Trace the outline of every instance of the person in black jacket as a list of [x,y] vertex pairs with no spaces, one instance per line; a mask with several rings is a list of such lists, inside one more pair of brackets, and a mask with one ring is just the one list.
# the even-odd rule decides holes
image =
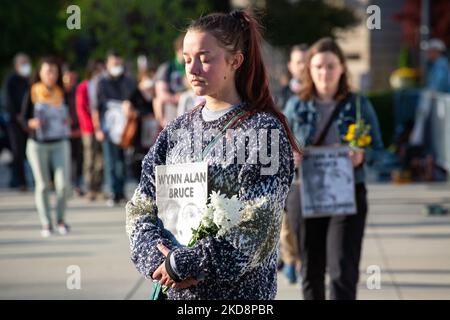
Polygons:
[[11,170],[11,176],[10,187],[17,188],[22,191],[26,191],[26,182],[24,164],[25,166],[25,151],[27,136],[26,132],[19,123],[18,118],[24,97],[30,88],[29,78],[31,73],[31,65],[29,57],[25,54],[19,52],[14,58],[14,71],[7,79],[5,83],[5,104],[6,110],[9,120],[7,123],[7,129],[13,158]]

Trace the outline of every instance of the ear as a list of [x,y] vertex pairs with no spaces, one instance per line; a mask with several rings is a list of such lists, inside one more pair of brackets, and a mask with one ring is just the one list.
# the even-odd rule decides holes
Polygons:
[[232,57],[231,62],[231,67],[235,70],[237,70],[242,64],[244,60],[244,55],[240,52],[238,52]]

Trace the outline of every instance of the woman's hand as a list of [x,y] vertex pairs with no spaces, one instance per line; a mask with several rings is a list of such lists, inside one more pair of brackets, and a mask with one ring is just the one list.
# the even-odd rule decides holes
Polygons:
[[95,133],[96,140],[99,142],[101,142],[105,140],[105,135],[103,131],[101,130],[96,130]]
[[362,149],[353,149],[349,151],[349,157],[351,160],[354,168],[359,166],[363,163],[364,159],[364,150]]
[[[156,270],[153,274],[152,278],[159,281],[161,285],[167,286],[173,288],[184,289],[194,285],[197,285],[199,281],[192,277],[190,277],[180,282],[176,282],[169,276],[165,267],[165,262],[163,262]],[[167,247],[162,244],[157,245],[157,247],[160,252],[166,257],[170,251]]]
[[35,130],[41,127],[42,125],[42,121],[38,118],[32,118],[28,120],[28,127],[31,129]]
[[295,168],[299,168],[301,164],[302,160],[302,155],[299,153],[295,151],[293,151],[294,159],[294,164]]

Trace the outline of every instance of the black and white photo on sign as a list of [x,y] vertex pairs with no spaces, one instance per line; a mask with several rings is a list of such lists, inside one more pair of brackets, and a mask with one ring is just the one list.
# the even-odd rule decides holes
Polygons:
[[305,218],[341,215],[356,214],[356,209],[354,179],[353,167],[351,161],[348,156],[349,152],[349,147],[316,147],[306,148],[303,156],[301,168],[301,181],[300,185],[302,213]]
[[122,105],[123,101],[117,100],[109,100],[106,104],[106,109],[104,119],[105,130],[111,141],[115,144],[120,144],[122,139],[123,134],[127,121]]
[[67,122],[68,118],[68,111],[66,106],[64,105],[57,107],[53,107],[46,104],[40,103],[36,103],[34,106],[34,117],[39,118],[42,124],[36,131],[36,138],[40,141],[53,140],[57,140],[67,138],[70,134],[70,130],[69,126]]
[[208,184],[207,163],[203,162],[190,163],[156,166],[156,202],[158,210],[158,215],[162,221],[165,228],[171,232],[181,244],[187,245],[192,236],[192,229],[198,228],[204,211],[206,207],[208,193],[207,182]]

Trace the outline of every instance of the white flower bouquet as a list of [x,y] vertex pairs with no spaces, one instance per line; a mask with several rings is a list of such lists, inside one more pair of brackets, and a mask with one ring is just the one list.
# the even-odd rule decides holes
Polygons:
[[237,225],[240,219],[240,211],[242,207],[242,203],[235,195],[229,198],[219,192],[213,191],[212,192],[209,197],[210,200],[202,217],[199,227],[196,229],[192,229],[192,237],[188,244],[188,247],[193,247],[197,241],[209,235],[213,236],[222,235],[232,228],[233,226]]

